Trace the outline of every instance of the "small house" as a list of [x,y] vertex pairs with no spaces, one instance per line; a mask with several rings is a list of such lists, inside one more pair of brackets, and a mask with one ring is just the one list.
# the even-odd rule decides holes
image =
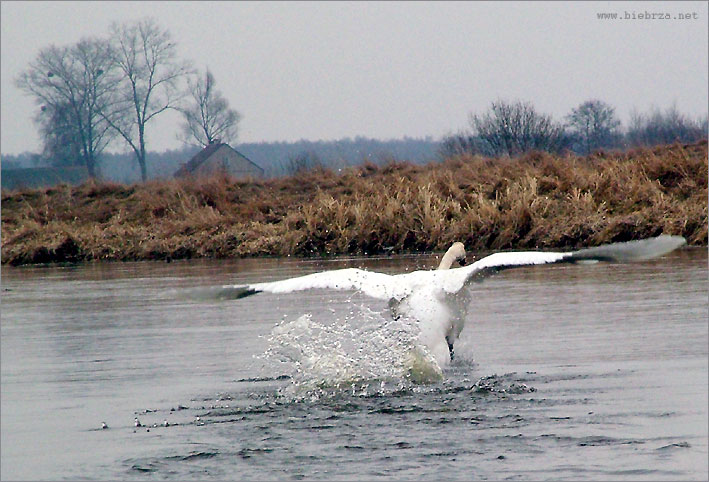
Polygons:
[[198,177],[205,177],[219,173],[223,173],[233,177],[263,177],[265,171],[246,157],[225,143],[217,141],[206,146],[186,163],[179,168],[175,173],[175,177],[185,177],[189,176]]

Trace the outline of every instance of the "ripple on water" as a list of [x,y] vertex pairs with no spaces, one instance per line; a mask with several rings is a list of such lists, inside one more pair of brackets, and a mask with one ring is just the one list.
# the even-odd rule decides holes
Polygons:
[[[165,454],[125,460],[130,477],[141,478],[328,478],[368,477],[379,478],[425,478],[446,474],[454,480],[464,474],[478,478],[520,478],[519,466],[527,464],[526,477],[579,478],[641,478],[679,475],[670,469],[629,467],[621,461],[630,454],[648,460],[672,457],[674,452],[692,448],[688,441],[655,437],[622,437],[611,433],[613,424],[590,422],[597,415],[583,406],[593,402],[593,392],[583,402],[557,383],[561,380],[605,380],[606,372],[581,377],[512,372],[470,378],[470,371],[452,368],[444,381],[423,385],[397,385],[395,390],[381,390],[381,380],[370,381],[372,387],[331,386],[321,390],[316,398],[284,396],[285,389],[293,383],[292,378],[268,379],[278,385],[239,381],[236,390],[198,398],[202,403],[181,404],[179,415],[200,422],[153,429],[149,436],[175,437],[174,449]],[[568,463],[584,450],[592,450],[596,457],[619,458],[617,469],[597,469],[586,464]],[[159,419],[170,410],[169,406],[144,415]],[[183,452],[185,444],[201,443],[204,447]],[[235,406],[210,408],[213,404],[227,400]],[[546,469],[535,465],[537,460],[548,460]],[[440,470],[441,459],[446,461],[445,470]],[[666,411],[655,416],[673,417]]]

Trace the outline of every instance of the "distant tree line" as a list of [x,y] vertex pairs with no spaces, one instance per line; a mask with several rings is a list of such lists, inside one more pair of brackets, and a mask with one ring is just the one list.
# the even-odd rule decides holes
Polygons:
[[514,156],[532,150],[537,150],[557,153],[568,151],[586,155],[602,149],[624,149],[642,146],[650,146],[677,142],[686,143],[693,142],[707,137],[707,118],[695,120],[682,114],[673,106],[663,111],[655,108],[648,114],[633,113],[629,125],[624,129],[616,116],[614,108],[602,101],[593,99],[580,104],[567,115],[564,122],[555,121],[551,116],[538,112],[530,102],[519,101],[511,102],[500,100],[493,102],[489,110],[481,115],[470,114],[470,129],[442,138],[440,152],[443,157],[465,154],[478,154],[488,156]]
[[320,167],[336,169],[367,163],[382,165],[395,160],[404,160],[417,164],[423,164],[437,160],[439,143],[431,137],[421,138],[405,137],[401,139],[380,140],[357,136],[359,137],[328,141],[312,141],[245,143],[239,145],[238,150],[265,169],[270,177],[295,174],[302,171]]
[[207,70],[203,77],[192,69],[190,62],[178,59],[175,44],[169,32],[149,18],[131,23],[113,24],[107,37],[85,38],[69,46],[50,46],[42,49],[26,70],[15,80],[18,87],[34,98],[39,107],[35,120],[43,144],[42,155],[56,166],[84,165],[91,176],[96,176],[100,159],[108,145],[122,142],[132,152],[143,181],[148,178],[148,134],[151,121],[168,110],[177,110],[184,116],[183,140],[199,145],[206,145],[218,139],[235,141],[240,114],[230,108],[227,101],[215,87],[214,76]]

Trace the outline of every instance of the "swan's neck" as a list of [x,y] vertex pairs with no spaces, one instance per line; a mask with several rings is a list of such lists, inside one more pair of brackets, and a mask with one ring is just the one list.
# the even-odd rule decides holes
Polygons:
[[437,269],[440,270],[445,269],[449,269],[456,258],[454,253],[448,251],[443,257]]

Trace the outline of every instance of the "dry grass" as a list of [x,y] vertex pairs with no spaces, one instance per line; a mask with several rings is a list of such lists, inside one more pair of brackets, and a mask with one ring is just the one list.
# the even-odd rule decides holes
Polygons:
[[175,259],[179,258],[356,254],[395,251],[445,250],[453,241],[462,240],[468,249],[571,248],[646,237],[664,233],[684,235],[692,245],[707,245],[707,143],[669,146],[581,158],[532,153],[518,159],[456,158],[423,167],[398,162],[382,167],[364,165],[338,174],[321,168],[291,178],[265,181],[237,181],[218,176],[200,182],[173,180],[127,186],[118,184],[89,182],[78,187],[61,186],[43,190],[2,193],[2,262],[13,264],[107,260]]

